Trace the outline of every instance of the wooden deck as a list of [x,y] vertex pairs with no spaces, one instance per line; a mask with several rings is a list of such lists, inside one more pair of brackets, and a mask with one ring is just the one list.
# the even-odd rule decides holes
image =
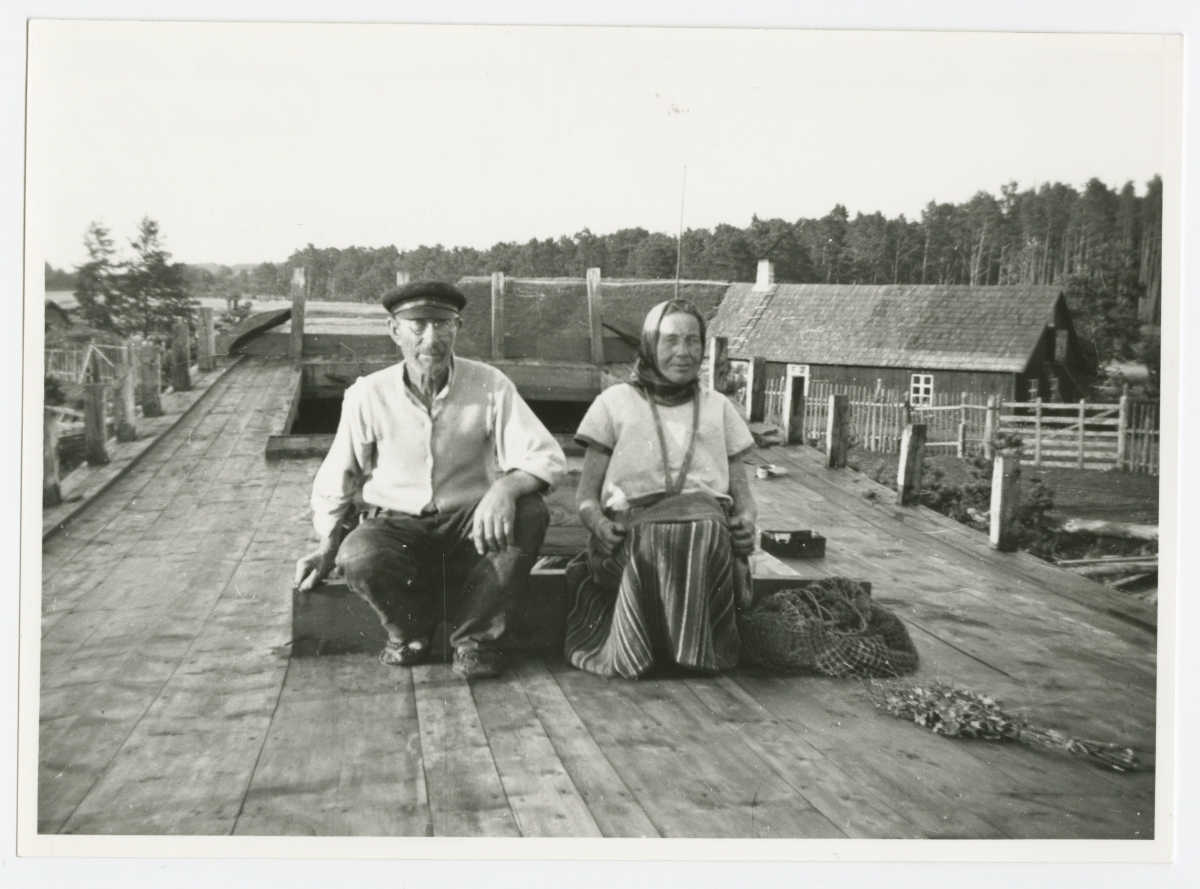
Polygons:
[[[1154,771],[1117,774],[1062,756],[1010,745],[945,739],[876,711],[863,681],[776,677],[747,668],[710,678],[665,670],[639,682],[605,680],[568,668],[557,655],[524,655],[506,677],[467,684],[438,663],[413,669],[385,669],[369,654],[290,658],[293,563],[312,542],[307,501],[318,459],[265,461],[264,442],[287,417],[293,366],[278,358],[248,358],[232,369],[122,477],[44,545],[38,818],[41,833],[444,836],[1152,838],[1154,827]],[[941,677],[994,695],[1039,723],[1085,737],[1128,743],[1153,764],[1155,720],[1155,620],[1102,587],[1024,557],[992,553],[982,536],[924,510],[892,508],[887,491],[852,473],[821,469],[814,450],[777,448],[763,454],[790,474],[756,484],[764,527],[813,527],[829,539],[825,560],[789,563],[802,574],[843,574],[873,581],[875,597],[906,619],[923,658],[914,682]]]

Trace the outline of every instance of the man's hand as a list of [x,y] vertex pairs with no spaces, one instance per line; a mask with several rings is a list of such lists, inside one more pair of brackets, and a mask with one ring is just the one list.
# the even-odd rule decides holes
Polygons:
[[483,556],[491,552],[501,552],[514,542],[513,537],[517,497],[511,489],[511,484],[506,480],[510,477],[505,475],[492,484],[475,509],[471,537],[478,553]]
[[737,556],[748,557],[754,552],[756,543],[755,515],[750,512],[738,512],[731,517],[729,525],[733,551]]
[[335,566],[336,554],[336,549],[327,538],[317,550],[302,557],[296,562],[295,585],[298,592],[305,593],[311,592],[318,585],[331,573]]

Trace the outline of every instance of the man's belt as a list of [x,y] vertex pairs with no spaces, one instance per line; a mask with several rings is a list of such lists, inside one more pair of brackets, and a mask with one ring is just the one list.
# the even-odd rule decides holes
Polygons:
[[359,514],[360,521],[371,519],[382,516],[385,517],[397,517],[422,518],[436,515],[439,511],[436,505],[431,503],[424,508],[417,514],[375,506],[370,506],[365,510]]

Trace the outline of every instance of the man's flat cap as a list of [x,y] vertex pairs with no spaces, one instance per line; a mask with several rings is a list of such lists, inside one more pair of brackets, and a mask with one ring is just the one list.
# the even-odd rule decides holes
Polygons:
[[435,281],[416,281],[391,289],[382,296],[381,302],[385,310],[397,317],[412,318],[439,318],[456,316],[466,305],[466,298],[455,286]]

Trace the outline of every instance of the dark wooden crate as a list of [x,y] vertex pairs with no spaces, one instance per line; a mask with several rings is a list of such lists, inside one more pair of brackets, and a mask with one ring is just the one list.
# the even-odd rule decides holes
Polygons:
[[761,530],[760,535],[760,545],[763,550],[777,556],[795,558],[824,558],[826,538],[812,530]]

